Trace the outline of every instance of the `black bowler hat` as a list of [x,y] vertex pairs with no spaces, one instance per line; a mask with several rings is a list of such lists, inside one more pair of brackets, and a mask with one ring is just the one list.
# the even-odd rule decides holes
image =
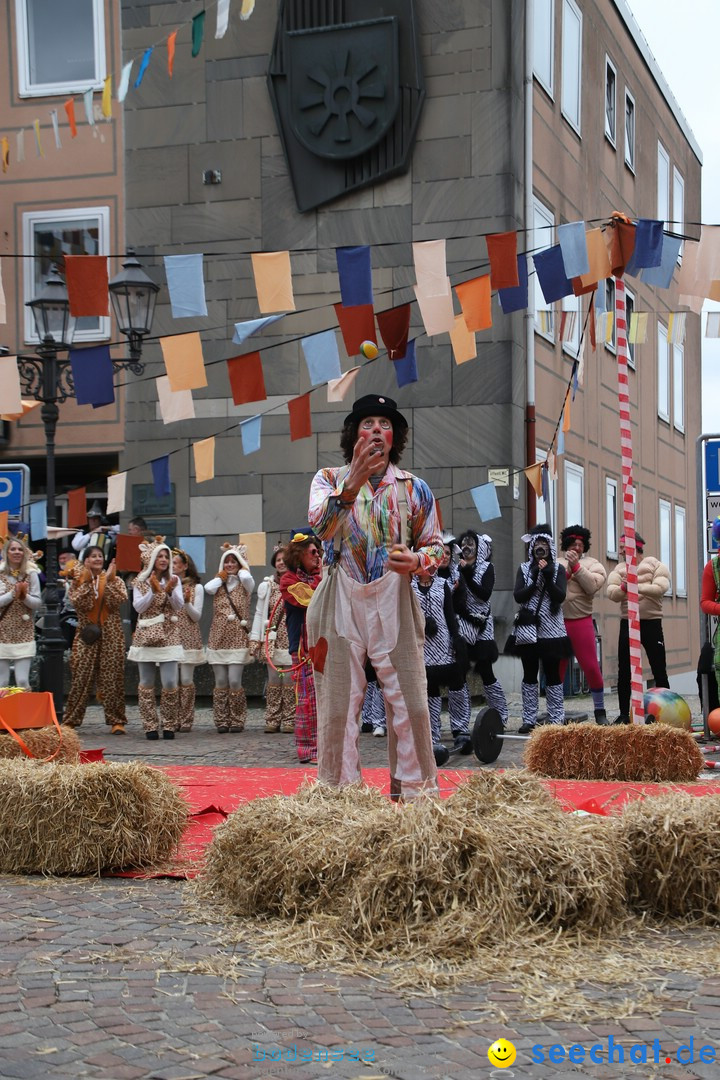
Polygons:
[[388,397],[369,394],[356,400],[352,411],[345,419],[345,424],[356,423],[368,416],[381,416],[389,418],[392,422],[394,428],[398,427],[404,430],[408,427],[407,421],[397,408],[396,402]]

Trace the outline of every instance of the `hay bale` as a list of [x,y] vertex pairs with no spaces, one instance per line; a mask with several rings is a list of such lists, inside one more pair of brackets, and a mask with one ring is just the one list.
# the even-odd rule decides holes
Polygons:
[[[37,760],[48,759],[58,748],[60,741],[56,727],[51,727],[23,730],[18,733]],[[59,752],[53,760],[57,762],[77,763],[80,757],[81,743],[74,729],[62,726],[62,741]],[[0,759],[15,759],[30,760],[15,739],[5,731],[0,738]]]
[[628,897],[634,907],[663,917],[696,919],[712,924],[720,924],[720,864],[715,847],[720,829],[720,795],[693,796],[684,792],[670,792],[632,802],[625,807],[619,817],[619,825],[630,854],[628,874]]
[[336,791],[318,786],[302,789],[296,796],[258,800],[240,807],[215,833],[203,870],[194,886],[200,898],[233,914],[248,917],[286,919],[307,924],[310,935],[358,953],[415,949],[446,960],[493,941],[511,941],[522,929],[578,926],[591,932],[606,925],[623,912],[626,854],[617,841],[617,825],[607,819],[586,819],[565,814],[537,779],[524,774],[482,774],[461,785],[448,800],[423,798],[399,809],[375,791],[357,786]]
[[525,750],[525,764],[532,772],[557,779],[577,779],[645,782],[683,782],[695,780],[704,766],[703,756],[690,733],[661,724],[644,726],[632,724],[627,726],[602,727],[593,725],[546,726],[533,733]]
[[167,859],[175,850],[187,824],[188,806],[179,789],[159,771],[143,764],[43,764],[25,761],[7,761],[0,771],[0,873],[98,874],[107,869],[151,868]]

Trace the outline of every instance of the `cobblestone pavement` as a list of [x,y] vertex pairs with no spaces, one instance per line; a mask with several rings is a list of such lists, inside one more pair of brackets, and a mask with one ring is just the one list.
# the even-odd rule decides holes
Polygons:
[[[219,926],[192,924],[183,908],[183,882],[161,879],[47,879],[0,876],[0,1078],[78,1078],[184,1080],[205,1077],[315,1080],[325,1076],[371,1080],[483,1076],[596,1077],[608,1080],[623,1076],[674,1078],[717,1077],[718,1065],[696,1062],[700,1046],[720,1047],[720,977],[705,980],[679,972],[668,976],[667,984],[676,994],[676,1007],[660,1014],[579,1025],[563,1021],[561,1008],[554,1022],[536,1023],[529,1009],[502,980],[502,966],[485,982],[433,997],[395,993],[387,981],[259,962],[248,947],[235,947],[238,979],[197,972],[204,959],[217,953]],[[264,736],[261,708],[252,709],[245,734],[215,735],[209,709],[199,709],[194,732],[156,744],[143,739],[135,706],[130,706],[128,735],[111,737],[97,708],[91,709],[79,734],[86,749],[103,746],[108,760],[140,759],[157,763],[256,766],[296,765],[291,735]],[[606,1047],[600,1063],[551,1063],[546,1055],[551,1044]],[[517,1059],[510,1069],[493,1069],[487,1058],[488,1045],[501,1036],[515,1043]],[[385,741],[364,734],[361,751],[366,765],[385,765]],[[507,742],[498,766],[519,765],[523,744]],[[609,1037],[625,1045],[625,1064],[606,1063]],[[676,1052],[693,1037],[696,1064],[677,1065]],[[650,1046],[648,1065],[628,1062],[630,1044]],[[536,1043],[545,1046],[545,1063],[533,1063],[530,1050]],[[458,758],[451,764],[471,770],[481,767],[474,758]],[[588,703],[573,698],[569,709],[579,711]],[[653,1040],[661,1050],[658,1064],[653,1064]],[[365,1060],[348,1059],[349,1049]]]

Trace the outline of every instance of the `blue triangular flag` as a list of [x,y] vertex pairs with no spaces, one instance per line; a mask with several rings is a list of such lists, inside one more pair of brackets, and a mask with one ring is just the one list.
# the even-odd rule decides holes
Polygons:
[[283,312],[280,314],[275,314],[252,320],[235,323],[235,331],[233,335],[232,342],[236,344],[242,344],[249,337],[258,332],[266,326],[271,324],[286,316]]
[[501,513],[495,484],[489,483],[471,489],[471,495],[478,513],[483,522],[495,519],[501,517]]
[[579,365],[576,361],[573,366],[572,379],[572,401],[574,402],[577,391],[579,385],[578,376],[578,369]]
[[525,254],[520,254],[517,258],[519,285],[515,287],[511,287],[499,290],[497,294],[503,313],[508,314],[520,310],[528,309],[528,273],[527,258]]
[[307,365],[312,386],[317,386],[341,377],[342,372],[335,331],[330,329],[302,339],[301,344]]
[[415,339],[408,341],[405,356],[400,359],[391,361],[394,368],[398,387],[400,388],[404,386],[418,381],[418,376],[415,352]]
[[257,415],[240,423],[240,428],[243,452],[246,456],[260,450],[261,441],[262,415]]
[[114,403],[113,369],[109,346],[101,345],[96,347],[70,349],[69,354],[77,404],[82,405],[88,404],[98,407]]
[[573,294],[573,286],[566,273],[561,249],[559,244],[532,256],[540,286],[546,303],[550,304],[561,299],[565,296]]
[[164,262],[173,318],[207,316],[207,311],[203,273],[203,253],[164,257]]
[[682,241],[681,237],[663,233],[661,264],[657,267],[642,269],[637,276],[646,284],[660,288],[669,288],[672,282]]
[[565,271],[568,278],[580,276],[589,272],[589,263],[584,221],[579,221],[558,226],[558,239],[562,254]]
[[370,247],[365,246],[343,247],[336,249],[336,255],[340,284],[341,298],[343,306],[353,306],[373,304],[373,296]]
[[44,500],[40,502],[35,502],[30,504],[30,533],[33,541],[41,540],[47,538],[47,504]]
[[625,272],[635,276],[642,268],[653,268],[661,266],[663,243],[663,221],[648,219],[639,219],[636,224],[635,245],[625,268]]
[[134,87],[137,88],[141,85],[145,72],[149,64],[154,47],[148,47],[145,51],[143,55],[137,77],[134,83]]
[[179,536],[179,547],[190,556],[195,564],[198,573],[202,574],[206,572],[206,538],[194,536]]
[[160,498],[171,493],[169,462],[169,456],[166,455],[151,462],[154,490],[156,497]]

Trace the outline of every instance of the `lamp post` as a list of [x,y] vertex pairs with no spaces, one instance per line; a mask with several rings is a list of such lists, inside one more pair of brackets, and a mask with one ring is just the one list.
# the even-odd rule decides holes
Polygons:
[[[23,393],[42,403],[41,413],[45,436],[47,477],[46,486],[47,523],[49,528],[57,526],[55,499],[55,438],[60,404],[74,395],[74,387],[69,357],[60,360],[58,353],[68,353],[72,345],[76,320],[70,313],[67,289],[55,266],[37,297],[27,303],[33,315],[39,341],[35,357],[18,356],[18,365]],[[143,338],[150,332],[158,287],[142,270],[136,259],[129,255],[121,273],[108,284],[119,328],[129,342],[130,359],[112,361],[114,370],[128,369],[136,374],[142,374],[144,367],[140,362]],[[41,642],[41,688],[53,694],[56,712],[60,720],[64,712],[63,667],[65,644],[59,622],[57,538],[49,533],[46,543],[46,595]]]

